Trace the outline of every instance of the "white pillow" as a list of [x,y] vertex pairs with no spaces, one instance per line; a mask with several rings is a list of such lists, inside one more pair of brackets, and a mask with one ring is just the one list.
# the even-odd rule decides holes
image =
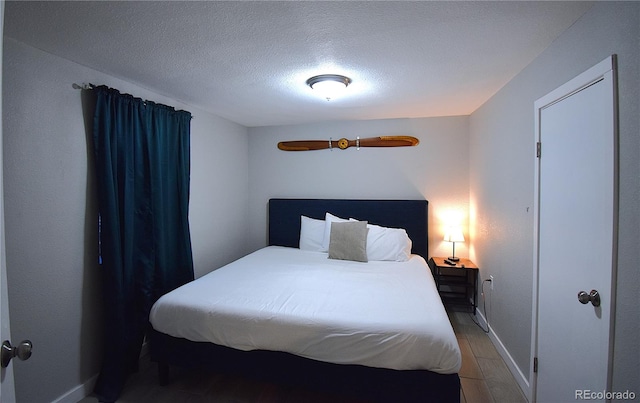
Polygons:
[[[405,229],[397,228],[389,228],[371,224],[368,224],[367,245],[366,244],[367,257],[369,261],[396,261],[401,262],[408,261],[411,255],[412,242],[408,236]],[[354,218],[349,220],[356,221]]]
[[338,217],[331,214],[327,212],[325,215],[325,220],[324,235],[322,243],[322,252],[328,252],[329,248],[330,241],[331,227],[331,222],[345,222],[349,221],[349,220]]
[[301,226],[299,244],[299,248],[302,250],[322,252],[323,238],[324,240],[325,221],[311,218],[301,215]]

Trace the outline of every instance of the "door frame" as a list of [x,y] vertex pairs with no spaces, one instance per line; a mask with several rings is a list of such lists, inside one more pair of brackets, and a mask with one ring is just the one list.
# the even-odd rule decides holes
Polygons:
[[[537,145],[541,143],[540,120],[543,109],[568,97],[601,80],[608,74],[612,74],[614,157],[613,155],[614,165],[613,170],[614,180],[613,211],[613,242],[611,274],[611,283],[610,330],[607,369],[607,390],[611,390],[612,376],[612,366],[615,320],[616,281],[618,233],[618,199],[619,191],[618,156],[619,150],[618,141],[617,70],[617,62],[616,55],[611,55],[591,68],[534,102],[535,122],[535,149],[540,150]],[[541,158],[536,156],[534,174],[534,235],[533,278],[532,329],[530,367],[530,392],[531,402],[536,402],[537,394],[537,373],[534,369],[534,365],[538,352],[538,336],[539,256],[540,194],[540,168]]]
[[[8,291],[6,269],[5,249],[4,218],[3,173],[3,158],[2,154],[3,150],[2,113],[2,67],[3,45],[2,41],[4,37],[3,32],[4,12],[5,0],[0,0],[0,320],[0,343],[5,340],[10,340],[10,326],[8,304]],[[13,367],[11,364],[6,368],[0,369],[0,401],[9,402],[15,402],[15,392]]]

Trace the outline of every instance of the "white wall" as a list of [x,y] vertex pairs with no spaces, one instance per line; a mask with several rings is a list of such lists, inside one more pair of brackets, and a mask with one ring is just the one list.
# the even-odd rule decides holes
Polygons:
[[248,253],[249,249],[245,241],[248,229],[247,213],[249,196],[248,191],[249,166],[248,159],[248,137],[246,128],[224,119],[187,107],[195,116],[191,124],[192,133],[191,142],[191,171],[190,222],[195,276],[199,277]]
[[87,127],[91,126],[92,115],[88,110],[87,94],[72,88],[72,83],[104,84],[132,94],[192,112],[190,221],[196,276],[201,275],[244,254],[247,250],[244,240],[246,236],[248,199],[248,141],[246,128],[182,104],[129,83],[40,51],[9,38],[5,38],[3,87],[4,119],[4,182],[7,268],[12,332],[14,340],[30,339],[34,344],[34,353],[29,361],[14,365],[17,401],[28,402],[52,401],[60,397],[73,401],[74,389],[86,383],[98,372],[102,355],[100,278],[97,263],[95,222],[96,212],[96,187],[92,172],[92,145],[87,136]]
[[533,206],[534,182],[534,101],[612,54],[618,54],[619,75],[620,129],[620,204],[617,303],[613,390],[640,390],[638,336],[640,328],[637,304],[639,291],[640,189],[640,102],[640,2],[599,2],[528,66],[484,105],[472,114],[470,121],[470,198],[471,230],[474,241],[472,253],[480,267],[483,279],[493,274],[496,281],[492,296],[491,325],[525,376],[529,377],[530,359],[533,266],[533,213],[528,208]]
[[[429,201],[430,252],[435,255],[450,255],[452,244],[443,242],[444,216],[453,211],[460,215],[466,234],[468,203],[468,117],[459,117],[332,122],[302,125],[249,128],[250,198],[250,214],[251,224],[248,242],[253,250],[267,244],[266,212],[268,200],[273,197],[379,199],[425,199]],[[287,152],[277,149],[278,141],[339,138],[344,137],[350,139],[372,137],[385,135],[408,135],[417,137],[420,141],[419,146],[394,148],[368,148],[340,150],[322,150],[302,152]],[[463,257],[467,255],[467,244],[457,244],[456,253]]]

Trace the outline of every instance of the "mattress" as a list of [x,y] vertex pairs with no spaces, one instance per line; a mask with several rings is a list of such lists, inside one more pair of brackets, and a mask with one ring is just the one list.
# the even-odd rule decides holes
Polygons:
[[152,308],[149,320],[155,330],[168,335],[197,342],[209,342],[245,351],[254,350],[281,351],[320,361],[342,364],[353,364],[400,370],[428,370],[443,374],[457,373],[461,364],[461,355],[456,338],[435,286],[430,270],[422,257],[413,254],[407,262],[387,262],[371,261],[367,263],[328,259],[326,253],[305,251],[290,247],[269,246],[244,257],[179,288],[161,297]]

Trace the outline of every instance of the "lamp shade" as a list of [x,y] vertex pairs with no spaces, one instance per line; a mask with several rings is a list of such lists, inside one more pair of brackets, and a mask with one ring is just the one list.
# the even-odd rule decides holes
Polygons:
[[444,241],[451,242],[464,242],[464,238],[462,230],[460,227],[449,227],[445,233],[444,237]]

